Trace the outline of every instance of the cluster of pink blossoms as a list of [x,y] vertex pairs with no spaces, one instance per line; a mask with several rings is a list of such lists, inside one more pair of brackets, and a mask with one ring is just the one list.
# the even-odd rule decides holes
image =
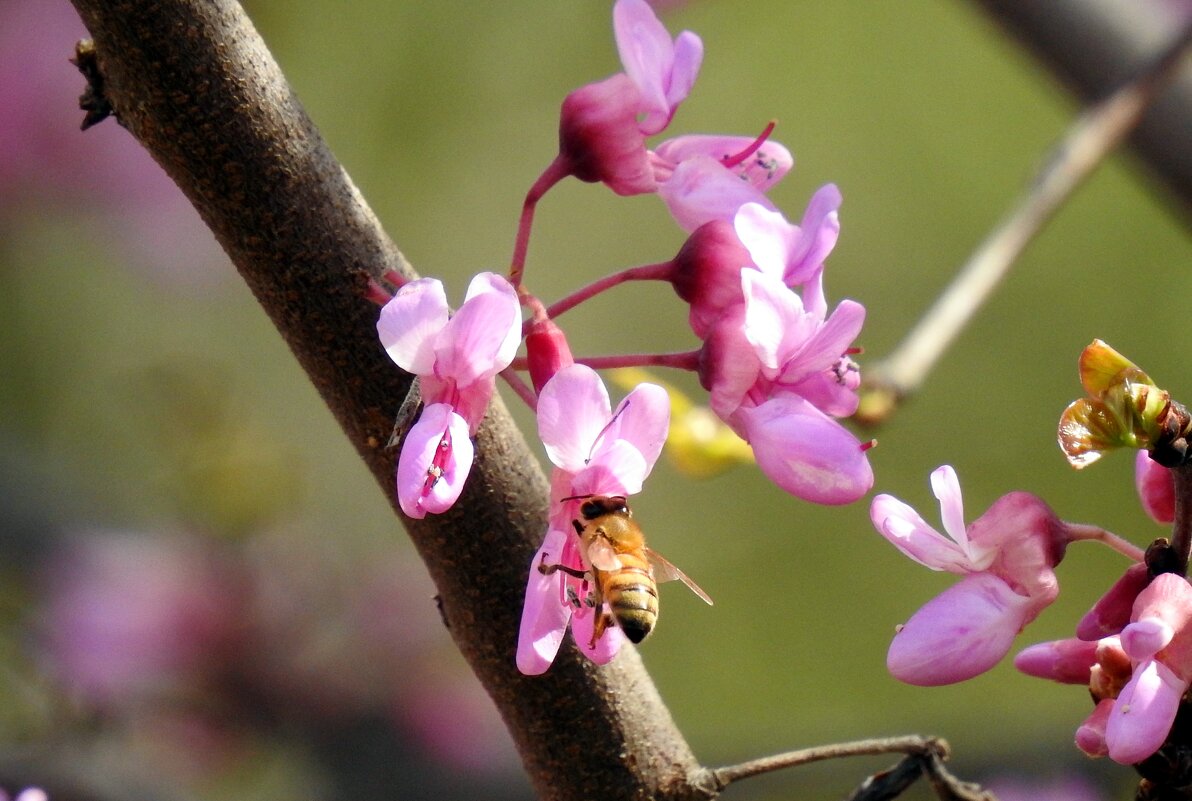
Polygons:
[[[700,38],[687,31],[672,39],[645,0],[617,0],[613,10],[614,32],[624,71],[571,92],[562,103],[558,154],[526,194],[508,278],[491,273],[476,276],[461,307],[452,315],[441,283],[431,278],[402,283],[393,295],[376,285],[372,293],[384,306],[377,328],[387,352],[400,367],[418,377],[423,409],[403,440],[397,468],[397,491],[402,511],[415,518],[447,511],[460,496],[472,464],[474,436],[500,375],[537,411],[540,437],[554,466],[548,532],[531,568],[516,661],[525,673],[540,673],[550,665],[570,625],[587,656],[604,663],[616,653],[624,635],[613,625],[593,640],[593,626],[607,610],[585,606],[591,568],[575,525],[584,497],[627,497],[639,492],[663,446],[669,421],[668,395],[659,385],[641,384],[613,410],[606,389],[592,367],[669,366],[697,372],[713,411],[751,446],[761,471],[784,490],[814,503],[841,504],[857,501],[872,487],[873,477],[863,444],[836,420],[856,411],[859,374],[852,344],[864,321],[864,308],[851,300],[830,309],[823,290],[824,263],[838,239],[840,192],[831,184],[814,193],[800,224],[789,223],[764,193],[794,166],[789,150],[768,140],[772,125],[759,137],[690,135],[647,146],[647,138],[664,131],[695,83],[704,52]],[[552,186],[568,176],[606,185],[619,195],[657,194],[689,237],[674,259],[615,273],[547,307],[522,282],[536,204]],[[687,353],[574,358],[556,317],[606,289],[634,280],[666,280],[690,307],[689,321],[700,345]],[[532,388],[509,369],[528,369]],[[524,335],[525,357],[515,355]],[[521,306],[532,312],[523,324]]]
[[[1122,553],[1133,562],[1076,626],[1076,638],[1030,646],[1015,658],[1016,667],[1029,675],[1088,687],[1097,706],[1076,732],[1076,745],[1091,756],[1107,756],[1122,764],[1148,763],[1140,768],[1144,775],[1180,758],[1156,756],[1171,739],[1184,696],[1192,685],[1192,586],[1183,574],[1186,567],[1172,551],[1178,538],[1157,540],[1146,553],[1098,527],[1062,522],[1039,498],[1019,491],[1004,496],[972,524],[965,525],[958,481],[952,468],[945,466],[934,471],[930,481],[940,504],[946,538],[925,522],[911,507],[886,494],[874,498],[870,515],[877,530],[906,555],[929,568],[959,574],[963,579],[918,610],[897,632],[888,651],[887,666],[894,676],[913,685],[939,685],[967,680],[991,668],[1008,653],[1017,634],[1059,595],[1055,569],[1070,543],[1082,540],[1098,541]],[[1144,374],[1103,343],[1094,342],[1081,357],[1082,380],[1090,396],[1072,404],[1061,420],[1059,440],[1073,465],[1086,466],[1112,447],[1143,447],[1136,460],[1135,484],[1147,513],[1160,524],[1174,522],[1176,489],[1172,470],[1156,461],[1154,456],[1181,467],[1186,459],[1186,432],[1192,428],[1192,418]]]

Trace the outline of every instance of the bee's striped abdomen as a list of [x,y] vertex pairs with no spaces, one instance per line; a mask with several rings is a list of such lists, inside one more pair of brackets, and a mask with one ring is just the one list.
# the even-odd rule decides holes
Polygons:
[[658,617],[658,605],[657,586],[651,574],[648,562],[640,556],[630,553],[617,554],[623,565],[621,569],[604,574],[603,594],[618,625],[633,643],[640,643],[653,629]]

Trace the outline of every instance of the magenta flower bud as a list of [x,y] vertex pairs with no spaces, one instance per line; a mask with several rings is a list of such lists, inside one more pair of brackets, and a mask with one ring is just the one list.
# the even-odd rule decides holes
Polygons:
[[1096,603],[1077,625],[1076,634],[1080,640],[1096,641],[1108,636],[1118,634],[1129,623],[1135,601],[1138,596],[1146,587],[1150,581],[1146,564],[1139,563],[1131,566],[1124,573]]
[[1108,748],[1106,742],[1106,727],[1114,702],[1111,698],[1099,701],[1093,712],[1077,730],[1075,736],[1075,744],[1083,752],[1090,757],[1097,758],[1108,755]]
[[625,74],[619,73],[602,81],[584,86],[569,94],[562,104],[559,133],[560,143],[560,157],[566,162],[567,172],[585,182],[606,184],[617,194],[626,196],[654,192],[658,188],[645,145],[645,137],[638,126],[637,115],[640,98],[637,87]]
[[1014,659],[1014,666],[1020,671],[1028,675],[1067,684],[1088,685],[1091,679],[1092,666],[1097,662],[1098,643],[1085,641],[1080,639],[1067,639],[1036,644],[1021,651]]
[[712,326],[725,310],[744,301],[741,283],[741,270],[752,267],[751,255],[738,238],[731,223],[724,220],[713,220],[699,227],[691,234],[674,259],[671,281],[677,295],[690,305],[689,321],[694,333],[701,338],[707,336]]
[[575,363],[564,332],[551,319],[534,319],[525,338],[528,369],[535,391],[541,393],[544,386],[559,370]]
[[1135,469],[1135,484],[1144,509],[1150,517],[1158,523],[1168,525],[1173,522],[1175,511],[1175,499],[1174,478],[1170,469],[1155,462],[1146,450],[1140,450],[1136,456]]

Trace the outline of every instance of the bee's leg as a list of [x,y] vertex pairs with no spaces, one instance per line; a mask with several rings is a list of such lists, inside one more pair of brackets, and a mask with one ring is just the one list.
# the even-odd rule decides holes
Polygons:
[[604,633],[609,626],[613,624],[612,615],[602,610],[597,612],[593,627],[593,633],[589,645],[590,649],[595,649],[596,643]]
[[587,575],[585,571],[576,569],[562,564],[545,564],[545,553],[540,561],[538,568],[539,572],[546,575],[559,571],[578,579],[584,579]]
[[584,526],[577,520],[572,519],[572,522],[577,534],[582,536],[584,530]]

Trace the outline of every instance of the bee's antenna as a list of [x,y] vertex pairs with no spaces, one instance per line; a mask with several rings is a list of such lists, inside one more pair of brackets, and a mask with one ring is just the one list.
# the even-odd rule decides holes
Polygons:
[[625,399],[620,406],[610,419],[602,428],[594,440],[587,457],[584,462],[585,466],[589,464],[595,449],[611,426],[630,405],[630,401]]

